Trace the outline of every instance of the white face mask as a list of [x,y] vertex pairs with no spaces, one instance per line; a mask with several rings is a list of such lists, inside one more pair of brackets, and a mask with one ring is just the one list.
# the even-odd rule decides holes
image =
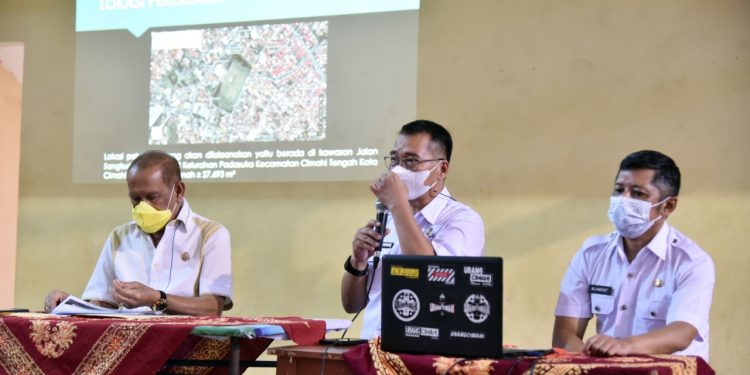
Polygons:
[[649,202],[635,199],[623,196],[612,196],[610,199],[610,207],[608,211],[608,216],[610,221],[615,227],[618,233],[627,238],[637,238],[644,234],[647,230],[651,228],[656,221],[662,218],[662,214],[653,220],[650,220],[650,212],[651,208],[660,205],[666,201],[669,197],[653,205]]
[[438,162],[431,170],[415,171],[411,171],[399,165],[392,168],[390,171],[398,175],[407,187],[408,191],[408,200],[411,201],[416,199],[424,194],[432,188],[437,183],[437,179],[432,184],[428,186],[424,184],[430,175],[442,162]]

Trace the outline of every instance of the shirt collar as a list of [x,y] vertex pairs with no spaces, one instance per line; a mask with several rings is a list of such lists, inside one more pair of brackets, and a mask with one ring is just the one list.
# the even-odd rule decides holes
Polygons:
[[[651,252],[662,260],[666,258],[667,247],[669,243],[668,238],[670,230],[669,224],[666,221],[659,231],[654,237],[643,249]],[[616,237],[616,241],[614,241],[614,249],[622,260],[627,260],[624,252],[623,237],[615,232]]]
[[666,256],[668,243],[669,226],[667,222],[664,222],[663,226],[652,240],[647,244],[645,248],[649,250],[657,256],[662,260],[664,260]]
[[188,202],[186,198],[183,198],[183,202],[180,211],[174,221],[178,223],[184,223],[182,224],[186,226],[190,223],[189,220],[188,220],[192,212]]
[[440,214],[448,203],[450,194],[445,186],[437,197],[432,199],[418,214],[421,214],[423,218],[431,224],[435,224],[435,222]]

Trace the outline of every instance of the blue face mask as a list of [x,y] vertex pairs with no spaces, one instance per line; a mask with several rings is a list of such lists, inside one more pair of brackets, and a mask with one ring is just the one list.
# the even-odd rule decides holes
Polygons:
[[650,212],[651,208],[658,206],[665,202],[671,197],[668,197],[661,201],[653,205],[647,201],[639,200],[622,196],[612,196],[610,199],[610,207],[608,211],[608,217],[610,221],[615,227],[618,233],[627,238],[638,238],[651,228],[656,221],[662,218],[662,214],[653,220],[650,220]]

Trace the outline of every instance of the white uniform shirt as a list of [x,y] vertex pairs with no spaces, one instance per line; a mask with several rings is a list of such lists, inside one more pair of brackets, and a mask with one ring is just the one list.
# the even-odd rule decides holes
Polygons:
[[177,217],[166,225],[165,231],[156,249],[148,234],[144,232],[132,221],[114,229],[105,243],[97,264],[82,296],[83,299],[95,299],[115,304],[112,294],[112,280],[140,282],[154,289],[178,296],[195,297],[207,294],[219,295],[225,297],[225,310],[232,307],[231,247],[229,231],[220,224],[200,216],[191,210],[187,200],[183,200],[183,205]]
[[589,238],[572,260],[562,282],[555,315],[578,318],[597,317],[597,333],[622,338],[644,334],[676,321],[686,322],[697,329],[698,335],[686,349],[675,354],[702,356],[708,362],[709,352],[709,314],[715,277],[714,265],[710,256],[691,240],[666,223],[649,244],[637,254],[632,263],[628,263],[623,246],[622,237],[616,233]]
[[[415,216],[416,223],[431,243],[437,255],[442,256],[482,256],[484,249],[484,225],[480,216],[473,210],[467,206],[450,198],[446,187],[441,194],[436,197],[419,212]],[[368,339],[381,334],[381,308],[382,266],[372,273],[372,258],[369,258],[367,286],[371,282],[370,278],[374,277],[369,295],[369,301],[365,310],[363,326],[361,337]],[[397,235],[393,221],[389,218],[387,225],[391,232],[384,238],[384,244],[393,243],[391,248],[382,250],[381,255],[402,254]]]

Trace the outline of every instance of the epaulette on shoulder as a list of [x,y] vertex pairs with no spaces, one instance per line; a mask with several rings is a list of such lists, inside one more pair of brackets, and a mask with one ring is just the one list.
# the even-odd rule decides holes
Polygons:
[[111,243],[112,251],[119,249],[123,238],[127,237],[132,229],[133,222],[128,222],[117,227],[112,230],[111,234],[111,238],[112,242]]
[[688,255],[691,259],[695,259],[701,256],[705,253],[695,242],[686,236],[683,235],[679,237],[671,237],[669,241],[669,245],[675,249],[679,250],[683,252]]

